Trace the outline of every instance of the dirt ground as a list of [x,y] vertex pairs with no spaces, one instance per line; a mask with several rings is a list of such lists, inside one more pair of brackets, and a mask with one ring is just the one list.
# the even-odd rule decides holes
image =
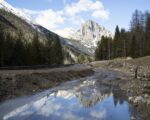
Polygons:
[[14,98],[20,96],[32,94],[43,90],[48,89],[57,85],[63,82],[70,80],[77,79],[83,77],[89,76],[93,74],[94,72],[91,68],[84,65],[73,65],[73,66],[58,68],[48,69],[24,70],[1,70],[0,73],[0,101],[4,101],[5,100]]
[[[125,90],[128,94],[128,99],[138,110],[141,114],[142,120],[150,120],[150,56],[145,57],[136,59],[120,59],[105,61],[99,61],[91,63],[90,66],[96,69],[100,69],[100,68],[112,70],[114,71],[118,71],[124,74],[126,75],[123,77],[118,77],[117,79],[109,81],[101,81],[106,84],[119,86],[121,89]],[[136,70],[137,68],[137,78],[135,78]],[[131,120],[135,120],[134,116]]]

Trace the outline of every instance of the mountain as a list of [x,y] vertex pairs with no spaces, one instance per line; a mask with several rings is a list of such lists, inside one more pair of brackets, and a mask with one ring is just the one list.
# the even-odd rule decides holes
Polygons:
[[84,56],[84,60],[88,60],[91,59],[90,54],[89,52],[88,54],[88,49],[79,43],[75,41],[75,42],[70,41],[45,28],[44,27],[34,23],[29,15],[26,14],[18,9],[13,7],[6,2],[4,0],[1,4],[0,2],[0,23],[5,25],[6,26],[5,31],[9,32],[13,38],[13,36],[18,36],[18,34],[21,30],[23,36],[27,41],[25,42],[30,42],[33,38],[36,32],[37,33],[41,42],[45,43],[45,41],[49,40],[54,41],[52,40],[56,40],[57,36],[58,36],[60,40],[63,47],[64,59],[65,57],[64,63],[77,63],[81,57],[82,56]]
[[81,25],[80,29],[76,31],[74,30],[70,30],[70,32],[69,36],[66,36],[70,39],[71,39],[81,42],[81,44],[88,48],[93,55],[94,51],[94,50],[98,41],[100,41],[102,36],[112,37],[112,33],[104,27],[99,25],[99,24],[91,20],[89,20],[87,21]]
[[[93,57],[97,42],[100,40],[102,36],[107,36],[112,37],[112,36],[111,32],[104,27],[99,25],[99,24],[91,20],[89,20],[87,21],[81,25],[80,29],[76,30],[72,30],[68,31],[68,36],[66,37],[60,36],[58,35],[60,39],[63,46],[65,52],[65,56],[67,56],[69,60],[69,62],[73,63],[78,62],[78,57],[83,56],[85,56],[85,58],[91,59],[91,57]],[[33,33],[37,32],[40,34],[40,38],[43,40],[48,38],[46,37],[50,37],[57,36],[57,34],[32,21],[32,16],[29,15],[22,10],[16,8],[8,4],[7,2],[3,1],[4,2],[0,3],[0,9],[2,9],[6,12],[13,15],[1,15],[1,20],[3,16],[4,19],[5,17],[5,23],[6,21],[15,26],[16,27],[20,29],[24,28],[22,31],[27,38],[32,38],[33,34]]]
[[32,24],[34,22],[31,21],[31,17],[30,16],[26,14],[22,11],[21,10],[14,7],[7,3],[7,2],[4,1],[0,3],[0,9],[4,9],[5,11],[10,12],[15,15],[23,19],[27,22]]

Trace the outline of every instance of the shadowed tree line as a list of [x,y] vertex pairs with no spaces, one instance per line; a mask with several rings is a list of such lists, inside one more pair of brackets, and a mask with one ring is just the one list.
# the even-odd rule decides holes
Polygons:
[[136,11],[133,14],[132,19],[130,25],[130,29],[131,30],[127,31],[124,29],[119,29],[119,26],[117,26],[115,30],[115,34],[113,39],[109,37],[104,37],[104,36],[100,39],[102,40],[98,42],[97,47],[95,51],[95,59],[98,60],[106,60],[113,59],[119,57],[125,57],[129,56],[135,58],[141,57],[145,56],[150,55],[150,13],[147,11],[144,13],[138,10],[134,10]]
[[48,39],[44,41],[40,41],[38,33],[35,33],[33,39],[27,42],[26,37],[25,39],[22,32],[18,32],[17,36],[14,36],[5,30],[6,28],[7,27],[2,24],[0,24],[0,67],[11,66],[25,66],[34,65],[53,64],[62,64],[63,62],[63,56],[62,47],[58,36],[52,38],[50,37],[46,38]]

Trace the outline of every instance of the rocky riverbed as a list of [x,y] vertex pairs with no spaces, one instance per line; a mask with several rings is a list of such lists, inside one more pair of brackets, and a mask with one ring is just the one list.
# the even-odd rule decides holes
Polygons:
[[[141,58],[135,59],[119,59],[107,61],[100,61],[91,63],[90,66],[91,66],[97,69],[99,68],[103,68],[115,71],[118,71],[124,74],[126,74],[126,77],[124,78],[118,78],[112,81],[104,81],[106,85],[107,84],[108,84],[120,86],[120,88],[128,92],[128,100],[141,112],[142,118],[144,120],[150,120],[150,111],[149,113],[150,107],[150,56]],[[134,116],[130,119],[135,120]],[[137,75],[137,76],[135,75],[136,73]],[[137,68],[137,72],[136,70]]]

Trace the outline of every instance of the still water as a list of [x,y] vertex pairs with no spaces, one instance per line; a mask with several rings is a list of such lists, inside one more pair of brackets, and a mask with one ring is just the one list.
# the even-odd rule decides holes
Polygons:
[[14,100],[10,100],[0,104],[0,119],[5,120],[130,120],[132,116],[133,117],[134,117],[138,120],[140,120],[140,115],[132,105],[128,103],[126,95],[126,93],[122,91],[118,88],[100,84],[97,80],[92,78],[93,77],[88,77],[90,78],[87,78],[75,81],[67,82],[57,87],[32,96],[22,97],[24,98],[19,98]]

